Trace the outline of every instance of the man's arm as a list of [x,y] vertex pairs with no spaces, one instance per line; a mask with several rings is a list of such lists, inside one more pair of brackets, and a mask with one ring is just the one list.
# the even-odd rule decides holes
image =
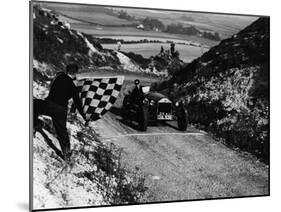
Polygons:
[[79,112],[85,120],[85,118],[86,118],[84,113],[83,111],[81,99],[79,97],[79,93],[77,88],[71,79],[72,87],[72,93],[73,93],[72,97],[74,101],[74,103]]

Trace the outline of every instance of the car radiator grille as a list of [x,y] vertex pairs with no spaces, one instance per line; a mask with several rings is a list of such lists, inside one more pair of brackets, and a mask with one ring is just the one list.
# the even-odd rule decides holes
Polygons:
[[158,103],[158,113],[171,113],[172,108],[172,104],[170,103]]

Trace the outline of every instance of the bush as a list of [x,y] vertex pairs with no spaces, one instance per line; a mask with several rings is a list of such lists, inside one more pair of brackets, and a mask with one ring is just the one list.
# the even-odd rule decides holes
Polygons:
[[[87,129],[82,133],[77,133],[77,138],[81,141],[87,145],[91,143],[93,139],[99,143],[94,151],[86,151],[83,149],[82,154],[86,156],[88,160],[89,160],[98,167],[98,170],[90,172],[85,172],[78,177],[86,177],[92,181],[98,181],[101,186],[100,187],[103,191],[103,196],[105,200],[114,205],[119,204],[134,204],[139,202],[148,188],[145,185],[145,177],[138,168],[131,171],[126,169],[121,163],[122,153],[122,149],[117,148],[112,142],[109,146],[104,145],[99,139],[97,134],[93,133],[92,129]],[[98,171],[101,170],[102,172]]]

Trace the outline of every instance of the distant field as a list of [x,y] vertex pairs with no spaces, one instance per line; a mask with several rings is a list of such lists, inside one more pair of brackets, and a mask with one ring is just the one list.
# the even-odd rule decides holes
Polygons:
[[[228,37],[238,32],[250,24],[258,18],[256,17],[236,15],[228,15],[214,14],[198,12],[180,12],[168,11],[154,10],[132,9],[127,9],[127,12],[131,15],[141,18],[148,17],[156,18],[162,21],[166,25],[170,24],[181,23],[185,25],[193,25],[203,30],[209,30],[217,32],[221,34],[222,38]],[[194,21],[186,21],[186,18],[192,19]]]
[[184,11],[180,12],[170,11],[137,9],[121,8],[110,7],[77,5],[51,4],[46,3],[45,5],[50,8],[68,16],[90,22],[98,23],[104,25],[115,25],[130,24],[134,22],[123,19],[121,19],[116,16],[120,10],[125,10],[128,14],[137,18],[143,18],[148,17],[158,19],[166,25],[180,23],[187,26],[193,25],[203,30],[207,30],[214,31],[220,33],[221,37],[224,38],[228,37],[238,32],[257,19],[259,17],[246,16],[234,15],[230,15],[212,14],[208,13]]
[[103,25],[118,25],[127,24],[131,24],[133,23],[123,19],[120,19],[115,16],[109,15],[102,13],[92,13],[76,11],[69,11],[65,12],[62,12],[62,14],[72,17],[76,19],[83,20],[87,22],[91,22],[96,23]]
[[127,27],[102,27],[102,29],[98,29],[96,26],[92,26],[87,24],[83,24],[75,23],[71,25],[72,28],[85,33],[98,37],[110,37],[114,38],[119,37],[124,37],[131,36],[142,37],[142,39],[149,38],[157,40],[158,39],[174,39],[186,41],[195,41],[202,44],[206,45],[211,46],[217,45],[220,42],[210,40],[195,36],[184,35],[178,34],[173,34],[160,32],[152,31],[147,31],[139,30],[135,28]]
[[48,8],[68,17],[69,18],[74,18],[69,20],[70,23],[76,22],[75,19],[78,19],[86,22],[90,22],[97,23],[103,25],[117,25],[130,24],[134,22],[132,22],[126,21],[128,20],[118,18],[114,12],[110,12],[110,8],[93,6],[89,5],[90,6],[84,5],[76,5],[56,4],[44,3],[43,5]]
[[[154,56],[160,52],[161,46],[161,44],[164,48],[166,50],[170,49],[170,44],[164,43],[142,43],[140,44],[122,44],[121,51],[129,52],[133,52],[137,54],[140,54],[144,57],[149,58],[150,56]],[[179,51],[180,55],[180,58],[185,62],[191,62],[193,59],[197,58],[203,54],[207,49],[192,46],[176,44],[175,48]],[[102,44],[103,47],[107,49],[116,49],[117,45],[113,44]]]
[[[61,14],[64,14],[68,17],[61,16],[62,19],[70,23],[71,23],[71,28],[97,37],[104,37],[133,36],[145,38],[150,40],[165,39],[173,39],[196,42],[211,47],[217,45],[219,42],[206,39],[200,37],[180,34],[175,34],[152,31],[145,31],[137,29],[134,27],[125,27],[121,26],[131,24],[134,22],[118,18],[117,15],[120,10],[125,10],[130,15],[140,19],[147,17],[158,19],[166,25],[180,23],[187,26],[193,25],[202,30],[219,32],[222,38],[230,37],[232,35],[238,32],[257,19],[257,17],[233,15],[228,15],[192,12],[181,12],[157,10],[135,9],[97,6],[56,4],[45,3],[44,5]],[[195,56],[198,56],[198,52],[202,51],[196,47],[185,47],[179,47],[179,51],[182,51],[182,54],[188,61]],[[142,54],[152,56],[150,55],[156,51],[151,48],[147,47],[150,50],[142,50],[143,45],[135,50],[142,53]],[[110,27],[105,25],[115,25],[115,27]],[[131,51],[131,47],[124,47]],[[187,54],[191,54],[191,56],[187,58]],[[96,23],[91,25],[89,22]],[[94,25],[99,24],[104,26]]]
[[70,23],[71,25],[74,24],[83,24],[86,22],[82,21],[76,19],[70,18],[60,14],[59,17],[60,20],[63,21]]
[[171,41],[175,42],[176,43],[188,43],[189,40],[176,38],[172,37],[169,38],[165,36],[166,37],[158,37],[142,36],[138,35],[132,36],[109,36],[105,35],[103,36],[98,36],[101,38],[106,38],[117,39],[127,41],[139,41],[145,39],[149,40],[150,41],[155,41],[155,40],[166,43],[166,42]]
[[222,36],[224,38],[228,37],[238,32],[259,18],[257,17],[248,16],[232,15],[212,14],[213,15],[203,13],[201,16],[206,18],[207,22],[204,22],[200,23],[205,25],[201,27],[203,28],[201,29],[211,29],[211,30],[219,32]]

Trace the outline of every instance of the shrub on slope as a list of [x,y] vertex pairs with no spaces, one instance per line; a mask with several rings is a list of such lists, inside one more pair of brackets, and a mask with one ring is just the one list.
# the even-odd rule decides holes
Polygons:
[[[104,205],[136,203],[140,202],[147,188],[144,185],[145,179],[143,174],[139,171],[132,171],[127,169],[121,162],[122,154],[122,150],[112,144],[107,145],[100,140],[100,135],[94,130],[96,122],[91,122],[89,126],[85,126],[80,116],[69,114],[67,121],[67,127],[70,139],[72,154],[70,158],[70,163],[66,164],[62,157],[60,147],[51,119],[45,116],[39,116],[43,123],[43,129],[33,135],[33,174],[34,180],[33,185],[34,207],[36,209],[85,206]],[[33,96],[39,99],[44,98],[48,95],[48,88],[39,81],[33,83]]]
[[269,18],[260,18],[242,31],[228,39],[222,41],[219,45],[214,47],[180,71],[176,73],[172,79],[160,85],[157,89],[165,89],[170,90],[171,86],[176,82],[180,85],[177,92],[178,96],[186,100],[189,117],[190,122],[198,125],[222,138],[227,142],[253,153],[268,161],[269,129]]
[[66,64],[70,62],[74,62],[78,63],[80,67],[99,66],[108,65],[108,63],[115,64],[120,64],[118,59],[113,51],[107,50],[103,50],[101,45],[92,37],[83,33],[78,32],[75,30],[70,29],[70,24],[61,22],[57,19],[52,11],[47,11],[42,14],[43,9],[38,6],[34,8],[33,24],[34,36],[33,40],[34,52],[34,58],[40,62],[44,62],[48,64],[52,64],[58,68],[64,68]]

